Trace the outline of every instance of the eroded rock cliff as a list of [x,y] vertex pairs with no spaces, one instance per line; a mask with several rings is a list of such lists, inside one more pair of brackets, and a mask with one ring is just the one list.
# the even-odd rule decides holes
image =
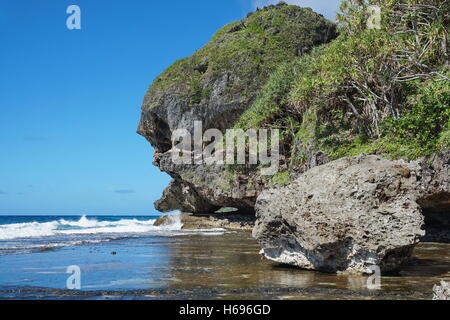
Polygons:
[[248,174],[236,174],[228,172],[225,167],[200,165],[178,165],[171,161],[172,133],[178,129],[186,129],[192,133],[195,121],[202,121],[203,131],[214,127],[225,133],[225,129],[231,128],[238,118],[251,104],[269,76],[279,64],[291,60],[308,52],[315,46],[328,42],[337,36],[335,25],[310,9],[281,4],[274,6],[270,6],[251,14],[241,21],[226,26],[215,34],[211,41],[191,57],[178,61],[155,80],[145,96],[142,108],[142,115],[138,130],[152,145],[155,150],[154,164],[174,179],[156,205],[157,209],[164,212],[178,210],[194,213],[207,213],[222,207],[234,207],[252,214],[257,195],[268,181],[256,173]]
[[[383,271],[395,271],[409,258],[418,241],[450,241],[450,122],[447,42],[449,38],[443,27],[435,37],[443,44],[430,47],[426,36],[423,44],[433,58],[429,60],[419,44],[409,47],[429,31],[425,21],[412,30],[404,31],[411,26],[411,10],[420,12],[420,17],[444,17],[445,13],[440,6],[430,11],[408,0],[408,5],[398,7],[393,1],[385,4],[386,19],[381,30],[366,30],[363,22],[365,11],[344,1],[352,9],[342,14],[341,35],[337,38],[336,26],[311,10],[282,4],[267,7],[219,30],[210,42],[192,56],[175,63],[154,81],[144,99],[138,133],[145,137],[155,149],[154,164],[174,178],[155,207],[162,212],[177,210],[206,216],[223,207],[234,207],[242,214],[254,215],[256,206],[257,220],[254,235],[260,242],[265,256],[274,261],[326,272],[366,273],[368,267],[376,265]],[[180,128],[193,135],[195,121],[201,121],[203,131],[214,128],[224,132],[228,128],[253,129],[279,128],[281,132],[279,172],[272,176],[261,176],[257,166],[236,167],[199,164],[180,164],[172,161],[173,133]],[[396,55],[407,46],[418,61]],[[202,225],[196,217],[183,216],[191,227]],[[224,226],[225,221],[211,221],[208,215],[206,225]],[[373,155],[354,157],[362,152]],[[182,153],[193,156],[188,148]]]

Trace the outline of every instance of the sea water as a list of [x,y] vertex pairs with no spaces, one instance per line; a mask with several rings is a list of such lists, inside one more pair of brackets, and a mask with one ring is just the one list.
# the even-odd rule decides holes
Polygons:
[[[148,217],[0,217],[0,299],[198,299],[202,298],[271,299],[426,299],[432,298],[432,287],[442,280],[450,281],[450,244],[423,243],[418,246],[411,261],[396,275],[382,276],[380,290],[371,290],[367,285],[367,276],[325,274],[288,267],[263,259],[259,256],[260,244],[247,232],[227,232],[223,229],[183,231],[179,216],[173,215],[168,225],[156,227],[154,223],[158,216]],[[68,290],[67,281],[70,276],[67,272],[69,266],[77,266],[80,270],[81,290],[75,291]]]
[[53,248],[108,242],[113,240],[154,236],[174,236],[189,233],[223,233],[224,229],[182,231],[182,225],[178,215],[174,214],[170,216],[170,223],[160,226],[153,225],[160,216],[135,216],[131,217],[123,216],[80,216],[0,216],[0,255],[26,253],[49,250]]

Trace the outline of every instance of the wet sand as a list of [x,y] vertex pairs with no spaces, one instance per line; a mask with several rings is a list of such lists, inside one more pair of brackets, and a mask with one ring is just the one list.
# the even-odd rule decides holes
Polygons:
[[[420,299],[432,299],[432,286],[443,280],[450,281],[450,244],[423,243],[418,246],[412,259],[398,275],[382,277],[380,290],[367,289],[367,276],[356,276],[325,274],[283,266],[260,258],[258,245],[249,233],[238,232],[212,236],[198,235],[182,236],[170,238],[126,239],[101,245],[82,246],[24,255],[0,256],[0,298],[7,299],[214,299]],[[75,264],[81,267],[83,274],[81,291],[69,291],[65,289],[65,282],[68,276],[64,267]]]

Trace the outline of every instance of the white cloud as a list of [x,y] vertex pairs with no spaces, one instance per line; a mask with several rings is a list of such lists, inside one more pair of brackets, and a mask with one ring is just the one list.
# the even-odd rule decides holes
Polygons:
[[[315,11],[322,14],[329,19],[334,20],[340,4],[341,0],[284,0],[286,3],[303,7],[310,7]],[[253,5],[254,9],[263,7],[269,5],[273,4],[277,4],[281,0],[251,0]]]

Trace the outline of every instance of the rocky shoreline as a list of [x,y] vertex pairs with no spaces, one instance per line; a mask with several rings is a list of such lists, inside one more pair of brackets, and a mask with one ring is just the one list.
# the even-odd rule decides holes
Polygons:
[[392,161],[376,156],[363,155],[351,158],[345,158],[311,169],[284,188],[266,190],[259,195],[256,206],[257,222],[253,234],[260,242],[263,254],[270,260],[297,266],[303,268],[327,272],[370,273],[370,266],[379,266],[382,272],[397,271],[411,256],[414,248],[425,235],[438,240],[439,233],[433,234],[427,223],[435,227],[440,226],[442,234],[448,234],[448,208],[450,197],[450,152],[433,155],[431,163],[426,159],[418,162]]
[[450,283],[448,283],[443,281],[439,284],[441,285],[435,285],[433,289],[434,294],[433,299],[434,300],[450,300]]
[[[156,79],[145,96],[138,131],[155,149],[154,164],[173,178],[155,207],[162,212],[180,211],[194,214],[180,216],[184,229],[224,228],[228,230],[251,231],[262,247],[261,254],[275,262],[328,273],[372,273],[375,267],[383,273],[397,272],[411,257],[419,241],[449,242],[450,236],[450,121],[448,110],[448,78],[433,82],[432,74],[413,89],[406,90],[379,70],[400,74],[406,69],[413,69],[421,64],[402,59],[407,68],[401,66],[386,52],[407,45],[399,35],[405,26],[389,25],[381,34],[358,30],[350,22],[342,37],[338,34],[338,26],[311,10],[282,3],[256,11],[239,22],[224,26],[204,47],[188,58],[178,61]],[[174,162],[172,156],[179,139],[172,136],[180,128],[192,136],[199,120],[204,131],[211,129],[223,132],[231,128],[247,129],[280,128],[283,136],[280,148],[279,171],[271,177],[260,174],[261,165],[203,164],[191,146],[208,144],[203,136],[197,141],[190,141],[181,153],[194,161],[187,163]],[[386,4],[386,16],[394,22],[410,18],[409,7],[393,8]],[[240,214],[211,214],[223,208],[232,207]],[[356,10],[343,17],[344,25],[362,13]],[[380,66],[367,74],[367,56]],[[448,62],[436,60],[435,68],[443,68]],[[156,224],[169,223],[170,217],[163,217]],[[444,56],[442,48],[436,48],[436,56]],[[416,36],[422,35],[427,30],[417,29]],[[392,39],[398,42],[389,44],[381,39]],[[435,14],[441,16],[446,13],[437,8]]]
[[[397,271],[409,260],[416,245],[421,241],[448,243],[448,218],[445,214],[450,197],[450,151],[414,162],[392,161],[376,156],[363,155],[352,158],[345,158],[311,169],[287,186],[266,190],[257,197],[256,216],[239,213],[183,214],[178,217],[184,230],[217,229],[251,232],[261,245],[261,254],[269,260],[302,268],[335,273],[370,273],[370,266],[379,266],[383,273]],[[156,222],[157,226],[173,223],[171,215],[163,217]]]
[[285,287],[281,288],[266,287],[268,288],[226,289],[193,289],[189,290],[183,289],[138,290],[118,291],[107,290],[103,291],[79,291],[54,289],[36,288],[0,290],[0,297],[4,300],[16,300],[18,295],[23,299],[31,300],[38,299],[45,297],[49,299],[79,299],[81,300],[91,298],[110,300],[119,299],[128,299],[152,300],[157,299],[172,300],[197,300],[220,299],[227,297],[235,299],[270,299],[295,300],[299,299],[308,300],[326,299],[328,297],[333,297],[337,300],[341,299],[344,300],[352,299],[365,300],[431,300],[432,294],[427,294],[414,291],[400,292],[378,292],[360,291],[326,288],[307,288]]
[[[270,178],[251,171],[241,173],[231,170],[225,165],[197,163],[193,164],[175,163],[172,159],[173,139],[172,135],[176,130],[181,129],[193,134],[195,121],[201,121],[203,131],[214,129],[225,133],[254,102],[259,92],[278,65],[304,55],[314,47],[332,40],[337,36],[336,25],[310,9],[281,4],[267,7],[221,29],[215,35],[206,45],[192,56],[177,62],[155,80],[144,97],[140,122],[136,131],[148,140],[155,150],[153,164],[173,178],[160,199],[155,204],[156,209],[162,212],[178,211],[199,214],[208,214],[224,207],[231,207],[254,216],[254,207],[258,194],[271,183]],[[186,149],[182,153],[192,153]]]
[[[229,213],[218,213],[214,214],[195,215],[189,214],[182,214],[177,217],[182,225],[182,230],[191,230],[214,229],[224,229],[230,231],[235,231],[252,232],[256,218],[253,216]],[[154,225],[159,226],[169,225],[173,223],[173,216],[167,215],[157,220]]]

